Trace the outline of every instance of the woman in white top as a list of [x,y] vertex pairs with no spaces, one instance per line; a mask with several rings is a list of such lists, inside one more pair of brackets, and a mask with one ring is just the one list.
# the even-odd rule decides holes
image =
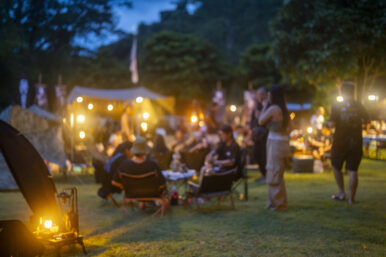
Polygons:
[[267,125],[269,132],[267,143],[267,161],[266,170],[267,168],[266,182],[268,186],[268,195],[266,209],[275,210],[286,210],[288,207],[285,183],[284,178],[285,165],[287,157],[289,156],[289,131],[290,121],[285,99],[283,88],[277,85],[272,87],[269,91],[268,96],[269,104],[265,103],[264,107],[259,119],[259,125]]

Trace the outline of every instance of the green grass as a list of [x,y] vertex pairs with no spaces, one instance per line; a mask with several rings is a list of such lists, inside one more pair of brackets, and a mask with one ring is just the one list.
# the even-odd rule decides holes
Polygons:
[[[352,207],[345,202],[337,202],[330,199],[331,195],[337,191],[332,172],[320,174],[301,174],[285,173],[289,203],[289,210],[284,212],[274,212],[264,209],[267,190],[265,185],[254,183],[253,179],[259,175],[253,172],[250,183],[250,198],[248,202],[236,201],[236,210],[230,210],[229,200],[225,199],[219,207],[210,203],[205,203],[199,212],[194,208],[173,207],[163,218],[150,216],[152,210],[136,211],[131,216],[122,218],[120,209],[114,208],[111,203],[101,207],[101,202],[96,195],[97,185],[91,183],[91,178],[71,179],[79,187],[81,232],[86,236],[85,242],[90,256],[386,256],[386,162],[364,160],[360,168],[357,199],[360,203]],[[13,218],[27,220],[30,211],[20,193],[0,193],[0,219]],[[63,256],[84,256],[78,246],[66,250]],[[58,189],[70,186],[58,180],[57,185]],[[349,177],[345,176],[346,184]]]

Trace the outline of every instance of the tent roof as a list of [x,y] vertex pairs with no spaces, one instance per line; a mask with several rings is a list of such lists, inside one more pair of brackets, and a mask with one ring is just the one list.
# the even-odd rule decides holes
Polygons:
[[60,120],[57,116],[52,113],[45,110],[41,108],[36,105],[33,105],[29,107],[28,110],[42,117],[52,121],[59,122],[60,122]]
[[83,96],[95,98],[115,100],[125,101],[130,100],[134,100],[139,96],[153,100],[158,99],[169,98],[149,90],[147,88],[143,87],[124,89],[98,89],[88,88],[77,86],[75,86],[70,93],[67,99],[68,104],[72,103],[79,96]]

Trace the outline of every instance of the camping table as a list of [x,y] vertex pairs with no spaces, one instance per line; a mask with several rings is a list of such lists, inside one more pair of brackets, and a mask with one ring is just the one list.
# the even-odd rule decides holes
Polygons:
[[196,174],[197,173],[196,171],[192,169],[188,169],[185,173],[179,172],[175,172],[170,170],[166,170],[162,171],[162,173],[167,181],[168,183],[168,187],[174,185],[178,188],[177,189],[182,186],[184,186],[184,190],[183,195],[185,195],[187,191],[188,185],[188,180],[193,178]]

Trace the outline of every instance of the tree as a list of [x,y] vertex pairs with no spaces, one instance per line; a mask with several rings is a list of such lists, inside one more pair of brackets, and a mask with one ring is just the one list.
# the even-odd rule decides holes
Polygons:
[[[153,35],[162,31],[171,31],[179,33],[191,34],[208,41],[218,49],[221,54],[230,62],[235,64],[238,63],[240,53],[244,52],[249,46],[253,44],[266,42],[272,39],[269,32],[269,22],[275,15],[282,3],[282,0],[179,0],[175,10],[161,12],[161,21],[150,25],[140,24],[138,31],[139,41],[146,41]],[[187,4],[194,3],[199,7],[191,14],[187,11]]]
[[353,80],[357,85],[357,96],[362,100],[365,92],[373,87],[376,79],[386,74],[386,65],[385,61],[386,55],[386,21],[385,17],[386,7],[383,1],[371,0],[365,1],[359,0],[345,1],[319,0],[313,1],[293,0],[287,2],[281,9],[272,23],[271,29],[274,38],[273,45],[273,53],[276,62],[285,80],[291,83],[305,83],[315,86],[320,92],[324,87],[339,84],[344,80]]
[[276,83],[279,83],[280,79],[280,74],[276,67],[272,57],[270,56],[270,52],[271,48],[269,43],[265,43],[263,44],[258,44],[250,46],[246,51],[246,52],[241,55],[240,60],[240,65],[243,73],[246,77],[248,82],[251,82],[259,87],[264,86],[266,87]]
[[30,78],[36,78],[39,72],[43,73],[50,84],[54,84],[59,73],[64,73],[65,78],[69,76],[73,63],[72,56],[77,55],[79,50],[76,46],[75,39],[89,35],[93,33],[99,35],[107,31],[113,31],[115,27],[112,10],[112,4],[128,5],[130,1],[120,0],[108,0],[104,1],[94,0],[60,1],[61,0],[39,1],[27,0],[23,1],[15,0],[0,1],[0,55],[0,81],[2,85],[0,93],[0,103],[9,103],[10,94],[17,90],[17,82],[20,71],[26,72]]
[[193,97],[207,99],[212,95],[207,93],[215,87],[216,81],[229,79],[230,70],[225,62],[220,57],[216,49],[207,42],[194,36],[165,31],[155,35],[144,44],[145,52],[141,65],[143,72],[144,84],[164,94],[176,96],[179,104],[183,104],[187,100]]

